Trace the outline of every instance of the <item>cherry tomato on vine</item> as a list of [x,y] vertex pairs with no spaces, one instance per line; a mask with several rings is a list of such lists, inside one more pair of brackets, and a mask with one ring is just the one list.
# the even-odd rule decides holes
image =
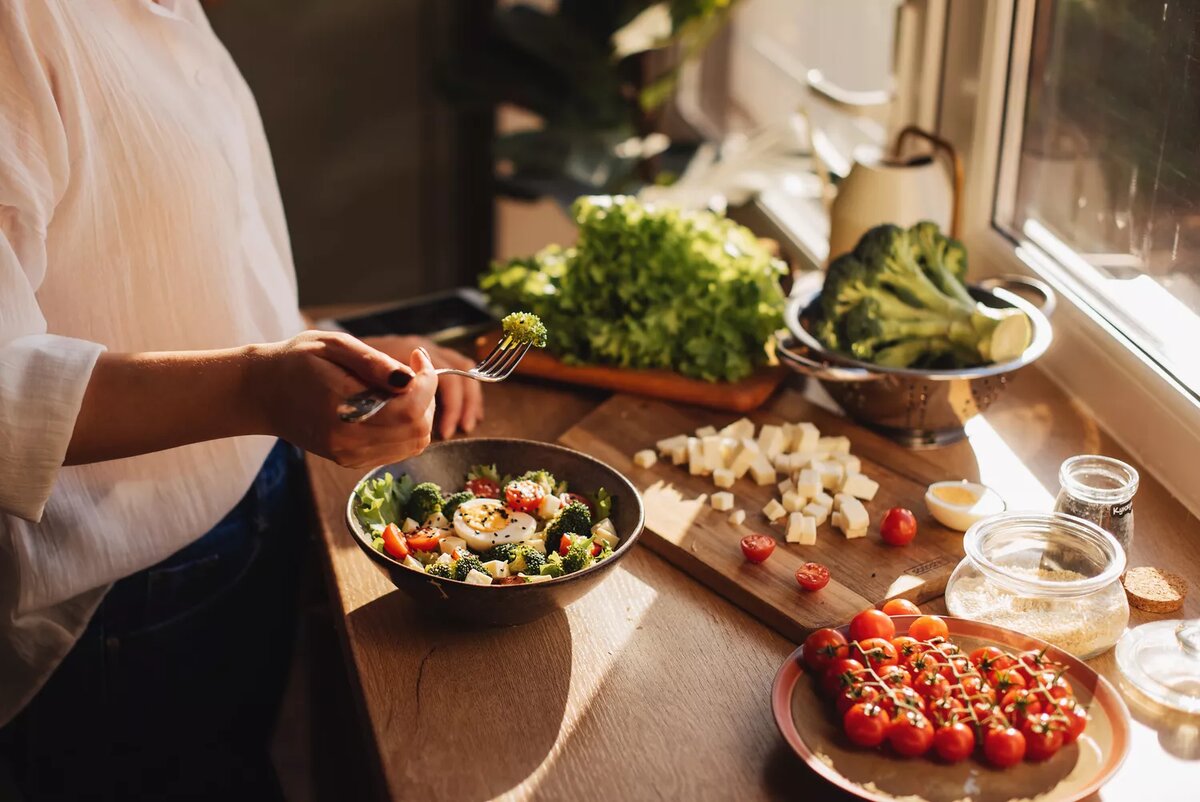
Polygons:
[[801,566],[796,572],[795,576],[802,589],[806,591],[815,591],[824,588],[830,580],[829,570],[823,565],[813,562],[808,562]]
[[1064,744],[1074,743],[1085,728],[1088,718],[1086,710],[1073,698],[1064,698],[1055,700],[1054,705],[1066,718],[1066,722],[1061,724],[1064,728],[1063,733],[1063,740]]
[[1056,700],[1074,696],[1073,688],[1061,673],[1054,671],[1044,671],[1034,677],[1034,682],[1028,687],[1043,690]]
[[881,524],[881,537],[885,543],[895,546],[904,546],[913,540],[917,533],[917,525],[916,518],[910,510],[903,508],[893,508],[888,510]]
[[880,637],[875,637],[853,642],[850,647],[850,656],[854,659],[877,670],[885,666],[894,666],[897,662],[897,652],[890,641]]
[[741,549],[746,559],[752,563],[762,563],[772,554],[776,546],[776,541],[772,537],[762,534],[751,534],[742,538],[740,543]]
[[999,768],[1006,768],[1018,764],[1025,757],[1026,745],[1024,737],[1017,729],[1010,727],[994,727],[987,730],[984,736],[983,742],[984,754],[988,761]]
[[1001,711],[1013,725],[1018,727],[1022,726],[1028,718],[1037,716],[1042,713],[1044,706],[1034,693],[1027,689],[1016,689],[1008,692],[1000,702]]
[[900,662],[906,664],[911,656],[924,651],[925,649],[924,645],[912,637],[906,635],[904,636],[898,636],[892,639],[892,644],[896,648]]
[[970,756],[974,750],[976,740],[973,730],[963,723],[954,722],[943,725],[934,732],[933,745],[934,750],[942,760],[952,763],[961,761]]
[[1024,688],[1026,687],[1026,682],[1022,674],[1009,668],[992,671],[989,677],[989,682],[994,688],[998,697],[1003,698],[1010,690]]
[[856,660],[847,658],[840,658],[832,661],[824,673],[822,680],[822,687],[827,696],[837,696],[844,688],[862,681],[861,676],[865,669],[862,663]]
[[479,477],[467,481],[464,488],[476,497],[481,498],[500,499],[500,489],[499,484],[495,480]]
[[881,706],[894,718],[905,710],[915,710],[924,713],[926,709],[925,701],[912,687],[902,686],[904,687],[893,688],[887,693],[883,695],[877,703]]
[[943,725],[958,720],[968,720],[969,718],[963,703],[949,695],[938,698],[927,699],[927,715],[935,725]]
[[896,688],[908,686],[911,686],[912,680],[911,676],[907,670],[895,664],[881,667],[876,669],[880,682],[890,687]]
[[1064,739],[1059,724],[1045,713],[1028,718],[1022,726],[1021,731],[1026,743],[1026,758],[1032,761],[1042,761],[1050,758],[1062,747]]
[[864,703],[875,703],[883,694],[876,686],[863,683],[844,688],[836,698],[836,707],[839,714],[844,716],[849,709],[857,704]]
[[848,648],[847,640],[839,631],[829,628],[814,630],[805,640],[803,653],[806,665],[813,671],[819,674],[824,672],[835,659],[847,657]]
[[879,746],[883,741],[889,729],[890,719],[887,713],[877,705],[866,703],[861,703],[851,707],[843,716],[843,726],[848,738],[857,745],[869,748]]
[[916,691],[928,701],[950,696],[951,690],[950,682],[943,675],[935,671],[927,670],[919,673],[913,677],[912,686]]
[[889,640],[895,636],[895,627],[890,617],[881,611],[870,607],[856,615],[851,621],[849,631],[849,639],[861,641],[870,638],[884,638]]
[[882,611],[890,616],[907,615],[922,615],[918,606],[909,600],[901,598],[894,598],[886,602],[882,607]]
[[900,755],[908,757],[915,757],[925,754],[931,747],[934,736],[933,726],[923,714],[913,710],[903,710],[898,712],[887,729],[887,739],[892,748]]
[[948,626],[941,617],[932,615],[924,615],[917,619],[910,625],[908,634],[919,641],[930,641],[936,638],[948,638],[949,634]]
[[992,671],[996,671],[1008,668],[1016,663],[1016,659],[1007,654],[997,647],[993,646],[983,646],[971,652],[969,659],[981,673],[987,674]]

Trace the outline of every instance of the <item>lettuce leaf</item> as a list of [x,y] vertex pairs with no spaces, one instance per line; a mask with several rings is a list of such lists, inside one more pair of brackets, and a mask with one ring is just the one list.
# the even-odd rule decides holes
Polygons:
[[389,471],[382,477],[365,480],[356,489],[357,502],[355,506],[355,512],[361,524],[372,532],[378,534],[390,523],[401,524],[405,517],[405,508],[416,483],[406,474],[401,475],[397,481]]

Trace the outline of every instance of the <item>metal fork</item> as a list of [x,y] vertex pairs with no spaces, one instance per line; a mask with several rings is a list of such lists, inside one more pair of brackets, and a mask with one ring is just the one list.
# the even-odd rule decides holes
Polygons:
[[[500,339],[490,353],[468,371],[448,368],[436,369],[435,374],[453,374],[483,382],[501,382],[510,375],[530,348],[531,343],[515,343],[505,337]],[[374,415],[396,396],[381,390],[367,389],[344,400],[337,408],[338,417],[344,422],[355,423],[366,420]]]

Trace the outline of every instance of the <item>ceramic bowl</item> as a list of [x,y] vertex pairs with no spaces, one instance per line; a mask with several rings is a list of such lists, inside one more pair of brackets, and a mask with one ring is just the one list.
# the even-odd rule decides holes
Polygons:
[[416,600],[424,609],[470,623],[495,626],[513,625],[533,621],[570,604],[597,586],[613,567],[628,554],[644,527],[644,510],[639,492],[627,479],[608,465],[582,453],[561,446],[521,439],[479,438],[435,443],[418,456],[404,461],[379,467],[365,475],[358,483],[390,472],[394,475],[409,474],[417,482],[432,481],[446,488],[460,488],[471,465],[495,464],[502,475],[543,468],[586,495],[604,487],[614,499],[610,517],[621,541],[611,557],[585,570],[547,581],[518,585],[477,585],[428,575],[404,566],[401,562],[371,547],[370,538],[354,514],[355,496],[352,492],[346,506],[346,522],[351,535],[364,554],[385,574],[396,587]]

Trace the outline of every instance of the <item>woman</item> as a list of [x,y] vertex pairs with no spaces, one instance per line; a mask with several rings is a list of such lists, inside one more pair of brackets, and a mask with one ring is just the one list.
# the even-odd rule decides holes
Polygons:
[[[364,342],[332,333],[304,332],[279,194],[254,99],[194,0],[5,0],[0,5],[0,723],[18,782],[30,798],[269,797],[277,794],[264,751],[287,662],[296,556],[304,546],[304,500],[294,445],[352,467],[398,460],[421,451],[431,439],[436,392],[441,401],[441,435],[472,429],[483,411],[477,384],[435,376],[438,363],[461,366],[468,360],[413,338]],[[333,411],[339,400],[368,386],[397,389],[398,399],[362,425],[341,424]]]

